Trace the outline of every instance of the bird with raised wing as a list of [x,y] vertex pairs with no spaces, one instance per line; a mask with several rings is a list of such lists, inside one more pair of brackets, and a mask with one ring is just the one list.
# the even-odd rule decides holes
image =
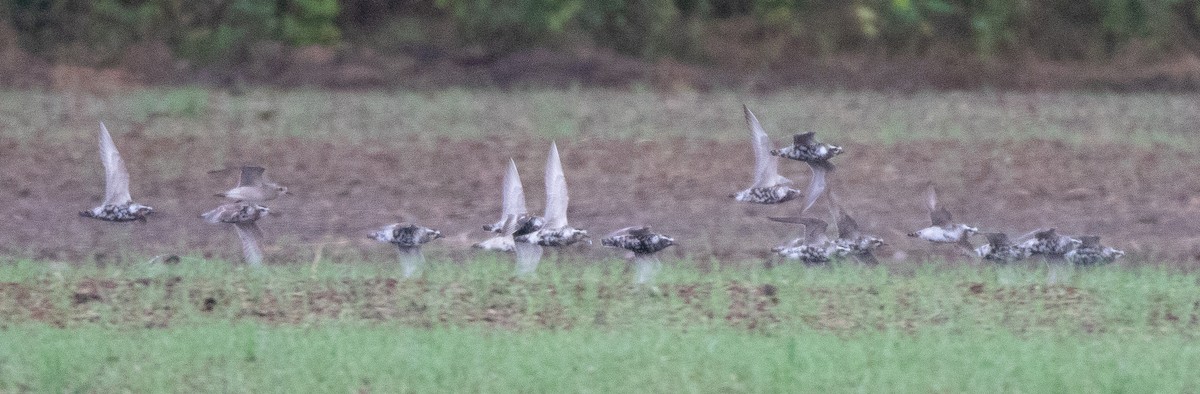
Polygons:
[[398,247],[403,276],[409,278],[416,275],[424,264],[425,260],[420,246],[443,236],[440,232],[430,228],[408,223],[393,223],[385,226],[370,234],[370,238],[380,241],[394,244]]
[[932,225],[908,234],[909,237],[914,237],[935,243],[945,243],[958,245],[970,252],[974,249],[970,243],[969,237],[979,232],[979,228],[959,223],[952,223],[952,214],[943,207],[939,207],[936,188],[931,182],[926,191],[928,209]]
[[985,233],[984,235],[987,240],[987,242],[976,249],[976,254],[984,260],[1001,263],[1008,263],[1022,260],[1030,256],[1030,250],[1011,242],[1006,233]]
[[754,114],[747,106],[743,106],[746,120],[751,135],[751,139],[755,160],[754,183],[748,188],[733,195],[735,201],[765,204],[776,204],[789,201],[801,195],[801,192],[788,186],[792,181],[780,175],[778,169],[778,157],[771,154],[773,148],[769,137]]
[[839,246],[848,250],[847,255],[855,258],[866,264],[874,265],[879,263],[873,252],[886,244],[881,238],[861,232],[857,223],[837,201],[836,194],[831,192],[829,197],[835,210],[835,215],[838,238],[833,241]]
[[1058,234],[1055,228],[1047,228],[1045,229],[1039,229],[1019,238],[1017,242],[1021,247],[1027,249],[1031,255],[1038,256],[1042,256],[1051,259],[1060,259],[1064,257],[1066,253],[1074,249],[1082,244],[1081,240],[1065,235]]
[[129,190],[129,175],[125,165],[106,126],[101,121],[100,125],[99,146],[100,154],[105,172],[105,194],[104,199],[100,205],[89,210],[79,212],[80,216],[115,222],[145,221],[147,216],[155,212],[152,207],[133,202]]
[[828,225],[825,221],[813,218],[789,217],[769,217],[772,221],[802,225],[805,230],[804,238],[797,238],[784,245],[776,247],[772,251],[783,257],[794,260],[799,260],[807,265],[829,263],[832,259],[849,255],[851,251],[847,248],[829,240],[827,233]]
[[240,202],[222,204],[216,208],[199,216],[208,222],[214,224],[226,223],[233,224],[242,245],[244,262],[251,267],[258,267],[262,265],[263,257],[261,246],[263,235],[256,221],[270,214],[269,208],[255,204]]
[[563,247],[572,245],[588,238],[588,231],[570,227],[567,218],[569,198],[568,190],[557,146],[552,142],[546,165],[545,174],[546,202],[544,217],[544,225],[539,229],[528,234],[515,236],[516,241],[551,247]]
[[635,283],[642,284],[650,282],[661,268],[661,261],[657,258],[657,253],[671,246],[676,244],[674,239],[665,235],[652,232],[649,226],[637,226],[625,228],[612,232],[601,240],[602,246],[624,249],[632,253],[635,267]]
[[1065,253],[1064,258],[1071,263],[1080,266],[1088,266],[1105,264],[1113,262],[1118,258],[1124,256],[1125,252],[1121,250],[1101,245],[1099,236],[1083,236],[1078,239],[1081,241],[1080,245],[1072,250]]
[[240,168],[240,175],[238,184],[233,188],[222,193],[217,193],[216,196],[226,198],[235,202],[243,202],[260,203],[272,200],[283,194],[288,194],[288,188],[270,181],[265,175],[265,170],[263,167],[251,166],[244,166]]
[[815,132],[798,133],[793,136],[793,144],[787,147],[771,150],[770,154],[781,157],[804,162],[808,164],[812,172],[812,176],[805,192],[806,197],[801,212],[801,217],[812,206],[824,191],[826,187],[826,178],[836,167],[829,161],[834,157],[844,152],[843,148],[839,146],[820,142],[815,139]]

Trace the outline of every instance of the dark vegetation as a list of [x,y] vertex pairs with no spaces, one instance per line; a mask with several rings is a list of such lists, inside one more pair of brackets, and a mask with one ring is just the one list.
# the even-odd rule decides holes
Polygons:
[[536,79],[545,84],[627,85],[642,82],[670,87],[775,87],[779,85],[812,84],[843,87],[1072,87],[1187,88],[1200,80],[1195,54],[1200,53],[1200,2],[1183,0],[1062,0],[1019,2],[1000,0],[871,0],[851,2],[784,0],[226,0],[193,2],[165,0],[10,0],[0,4],[0,48],[6,56],[5,71],[25,71],[26,75],[5,77],[7,86],[54,83],[55,77],[35,65],[47,62],[126,71],[125,79],[143,83],[240,82],[337,87],[482,85],[519,86]]

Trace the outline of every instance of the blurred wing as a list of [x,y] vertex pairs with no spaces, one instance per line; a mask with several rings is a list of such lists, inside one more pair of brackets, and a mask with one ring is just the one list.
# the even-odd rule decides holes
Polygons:
[[792,183],[789,179],[780,176],[778,172],[778,158],[769,153],[773,148],[769,137],[765,132],[757,118],[747,106],[743,106],[747,124],[750,130],[753,149],[755,157],[754,188],[775,186],[779,184]]
[[808,163],[812,171],[812,176],[806,192],[807,193],[804,206],[801,211],[801,216],[811,208],[826,188],[826,177],[829,172],[833,170],[833,166],[831,163],[822,161]]
[[949,224],[952,220],[952,214],[944,208],[938,208],[938,198],[935,183],[930,182],[927,188],[926,197],[927,207],[930,213],[931,223],[935,226],[944,226]]
[[838,231],[838,237],[844,239],[853,239],[858,237],[860,233],[856,221],[852,218],[843,210],[839,209],[840,215],[837,223]]
[[546,224],[543,228],[556,229],[568,226],[567,211],[569,199],[567,187],[558,150],[553,141],[545,169],[545,184],[547,197],[545,211]]
[[631,226],[613,231],[603,238],[607,238],[625,234],[633,235],[636,236],[645,234],[650,231],[650,226]]
[[241,241],[245,262],[251,266],[261,266],[263,257],[260,245],[263,239],[263,235],[259,227],[253,222],[247,223],[236,223],[235,226],[238,236]]
[[809,145],[813,143],[815,139],[815,132],[808,132],[804,133],[795,134],[793,138],[793,142],[795,146],[804,146]]
[[238,187],[249,186],[261,186],[263,183],[263,177],[265,170],[264,168],[255,166],[243,166],[241,169],[239,182],[237,185]]
[[514,246],[515,258],[517,265],[517,273],[520,275],[526,275],[531,274],[535,271],[543,253],[543,248],[539,245],[520,242],[516,242]]
[[510,158],[510,163],[504,178],[502,186],[503,191],[502,198],[502,209],[504,215],[518,216],[527,214],[525,197],[517,168],[514,161]]
[[810,245],[819,244],[828,241],[828,237],[826,233],[828,225],[827,223],[821,220],[813,218],[805,218],[801,220],[806,229],[805,243]]
[[132,201],[129,190],[129,176],[124,163],[106,126],[101,121],[99,143],[101,156],[106,176],[106,183],[104,204],[124,205]]
[[1054,235],[1056,229],[1052,228],[1040,228],[1027,233],[1020,236],[1015,239],[1013,243],[1019,244],[1027,240],[1035,238],[1039,238],[1039,235]]

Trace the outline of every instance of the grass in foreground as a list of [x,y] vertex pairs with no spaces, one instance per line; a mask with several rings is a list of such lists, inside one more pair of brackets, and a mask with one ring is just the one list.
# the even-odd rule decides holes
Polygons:
[[503,262],[479,261],[463,267],[433,265],[424,279],[397,281],[394,267],[372,266],[272,267],[259,273],[233,269],[218,261],[185,261],[183,265],[66,269],[24,262],[0,268],[0,391],[251,391],[255,392],[404,391],[861,391],[909,392],[1082,391],[1195,391],[1200,384],[1191,367],[1200,362],[1200,294],[1197,274],[1179,274],[1152,268],[1054,271],[1054,285],[1046,267],[954,268],[921,267],[905,274],[855,266],[813,269],[787,265],[770,271],[735,270],[706,273],[680,268],[665,270],[655,289],[632,289],[620,263],[585,266],[545,264],[536,280],[510,280]]

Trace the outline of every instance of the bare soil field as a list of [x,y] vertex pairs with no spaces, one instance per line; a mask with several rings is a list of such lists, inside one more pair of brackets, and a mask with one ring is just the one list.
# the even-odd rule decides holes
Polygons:
[[[364,139],[349,142],[285,137],[256,139],[251,147],[217,138],[169,138],[126,133],[116,137],[132,176],[132,196],[160,211],[147,223],[117,224],[82,218],[76,213],[96,205],[103,195],[103,178],[92,140],[0,137],[0,222],[0,253],[10,256],[88,264],[140,259],[163,254],[239,259],[233,229],[205,223],[196,216],[220,202],[213,194],[234,184],[236,174],[209,174],[211,170],[248,163],[262,164],[273,179],[290,187],[294,194],[268,204],[281,215],[262,220],[269,263],[310,263],[315,256],[345,262],[394,259],[392,247],[366,239],[366,232],[377,226],[406,219],[440,229],[447,237],[425,248],[434,260],[466,262],[473,253],[469,245],[488,236],[479,227],[498,216],[501,171],[511,155],[521,170],[531,212],[542,211],[542,169],[550,139],[530,137],[463,140],[408,137],[410,141]],[[1200,181],[1200,156],[1190,151],[1111,144],[1069,145],[1057,141],[965,142],[929,140],[877,146],[850,142],[830,183],[865,230],[883,237],[890,243],[880,260],[890,265],[954,253],[907,238],[905,233],[929,224],[920,186],[931,179],[940,185],[943,204],[960,219],[989,231],[1020,233],[1048,225],[1068,234],[1099,234],[1104,242],[1131,252],[1124,264],[1167,262],[1192,267],[1200,254]],[[571,194],[570,223],[598,235],[626,226],[647,224],[676,237],[681,245],[668,251],[667,260],[685,259],[703,269],[718,264],[761,264],[774,246],[799,234],[798,228],[765,220],[767,216],[796,215],[800,201],[772,206],[736,203],[728,196],[749,184],[752,160],[747,142],[672,137],[655,140],[584,138],[559,141]],[[570,250],[566,255],[617,258],[620,254],[597,245]],[[803,186],[809,170],[799,162],[784,162],[780,170]],[[824,199],[811,212],[825,216]]]

